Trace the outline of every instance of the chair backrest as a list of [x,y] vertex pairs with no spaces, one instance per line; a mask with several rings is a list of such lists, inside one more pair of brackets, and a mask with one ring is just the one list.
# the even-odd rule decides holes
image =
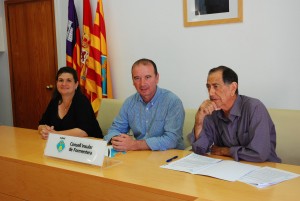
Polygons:
[[183,133],[184,145],[186,149],[191,149],[191,145],[187,137],[187,136],[192,130],[194,126],[195,116],[197,109],[185,109],[185,118],[183,128]]
[[106,135],[110,126],[111,126],[114,119],[118,114],[123,102],[122,100],[114,99],[103,99],[101,100],[101,104],[97,117],[97,119],[102,130],[104,136]]
[[300,152],[299,148],[300,140],[300,110],[275,109],[268,109],[270,115],[275,125],[277,137],[276,143],[277,142],[276,152],[281,159],[283,163],[291,164],[300,165]]

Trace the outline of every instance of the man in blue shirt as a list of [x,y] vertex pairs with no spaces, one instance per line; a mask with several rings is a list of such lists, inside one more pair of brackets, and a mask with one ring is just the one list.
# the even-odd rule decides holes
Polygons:
[[243,160],[255,162],[262,162],[266,161],[281,162],[275,151],[276,145],[276,134],[275,127],[269,114],[262,102],[257,99],[238,94],[238,76],[233,70],[225,66],[220,66],[210,70],[208,76],[206,85],[209,95],[209,99],[204,101],[199,108],[195,118],[195,123],[193,131],[188,135],[194,152],[200,154],[204,154],[210,151],[211,154],[218,155],[231,156],[235,161]]
[[[183,124],[185,115],[183,106],[181,100],[172,92],[158,87],[159,77],[156,65],[152,60],[146,59],[140,59],[134,63],[131,69],[133,84],[138,92],[126,99],[118,115],[115,119],[107,134],[104,138],[106,141],[110,141],[114,149],[118,151],[141,150],[156,150],[179,149],[184,149],[183,138],[182,134],[183,128]],[[131,130],[134,136],[133,137],[127,134]]]

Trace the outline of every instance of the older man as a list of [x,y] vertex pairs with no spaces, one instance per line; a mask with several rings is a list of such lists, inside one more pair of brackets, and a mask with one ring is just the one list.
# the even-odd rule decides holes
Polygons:
[[277,156],[275,151],[276,145],[276,134],[275,127],[266,108],[260,100],[238,94],[238,75],[231,69],[224,66],[220,66],[210,70],[208,76],[206,85],[209,93],[209,99],[204,101],[200,106],[195,117],[195,123],[193,131],[189,135],[194,153],[203,154],[208,152],[217,155],[231,156],[235,161],[243,160],[257,162],[269,161],[276,162],[281,162],[281,159]]

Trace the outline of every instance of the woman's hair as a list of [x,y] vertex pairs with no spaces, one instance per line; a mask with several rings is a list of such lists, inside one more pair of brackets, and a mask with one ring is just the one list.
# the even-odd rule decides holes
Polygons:
[[[65,67],[61,67],[58,71],[56,75],[56,82],[57,82],[60,75],[64,73],[67,73],[72,74],[73,77],[76,84],[79,81],[78,78],[76,70],[70,67],[66,66]],[[61,94],[58,92],[57,87],[56,85],[54,92],[53,93],[53,99],[58,98],[60,102],[62,99]],[[79,85],[75,91],[75,94],[81,93],[81,92]]]
[[75,83],[78,82],[78,78],[76,70],[70,67],[66,66],[67,67],[61,67],[58,71],[56,75],[56,81],[58,81],[58,77],[63,73],[68,73],[72,74],[74,79]]

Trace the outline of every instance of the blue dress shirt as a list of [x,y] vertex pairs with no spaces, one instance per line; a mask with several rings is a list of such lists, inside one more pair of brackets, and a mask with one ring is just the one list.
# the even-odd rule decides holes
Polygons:
[[185,115],[183,106],[181,101],[175,94],[168,90],[157,87],[156,93],[150,102],[145,103],[138,92],[126,99],[118,115],[115,119],[111,127],[109,128],[108,133],[104,138],[106,141],[110,141],[112,137],[119,135],[121,133],[127,133],[131,130],[136,140],[145,140],[151,150],[183,149],[184,149],[182,130],[183,132],[183,124]]

